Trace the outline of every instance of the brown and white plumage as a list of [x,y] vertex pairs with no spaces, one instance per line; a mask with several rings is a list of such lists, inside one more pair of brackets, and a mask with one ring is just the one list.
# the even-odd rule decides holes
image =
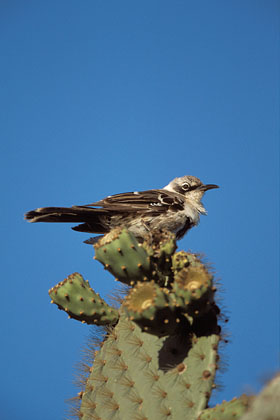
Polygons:
[[187,231],[198,223],[200,214],[207,214],[201,202],[204,193],[209,189],[218,188],[218,186],[213,184],[204,185],[199,179],[193,176],[185,176],[180,178],[176,178],[162,189],[155,189],[137,192],[130,192],[113,195],[96,202],[82,206],[62,207],[50,207],[40,208],[30,211],[25,215],[25,219],[33,223],[38,222],[58,222],[81,223],[71,229],[83,232],[102,234],[108,233],[112,229],[119,226],[127,227],[131,231],[140,239],[149,231],[165,228],[176,234],[177,239],[182,238]]

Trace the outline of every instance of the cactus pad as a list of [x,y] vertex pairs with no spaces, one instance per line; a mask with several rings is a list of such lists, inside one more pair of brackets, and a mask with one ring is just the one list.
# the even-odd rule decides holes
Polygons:
[[238,398],[234,398],[233,400],[228,402],[224,401],[223,403],[216,406],[212,408],[209,408],[203,411],[197,420],[236,420],[240,419],[247,410],[250,402],[250,397],[246,396],[247,395],[243,395]]
[[68,313],[69,317],[73,318],[85,323],[101,325],[114,324],[118,319],[118,311],[110,306],[90,287],[89,282],[84,280],[80,274],[74,273],[48,291],[52,300],[58,307]]
[[94,246],[95,250],[95,258],[103,264],[105,269],[106,269],[114,275],[117,280],[129,285],[133,285],[138,281],[144,281],[149,279],[151,272],[150,258],[142,246],[140,246],[132,233],[124,229],[117,228],[112,231],[103,238]]
[[180,255],[175,254],[173,260],[174,281],[172,285],[172,289],[176,296],[177,302],[180,302],[180,306],[185,308],[185,311],[192,316],[201,316],[208,312],[211,308],[213,303],[215,287],[213,289],[213,278],[198,258],[191,254],[177,253]]
[[129,292],[127,297],[124,302],[123,307],[130,320],[133,320],[143,331],[160,336],[168,335],[174,333],[179,328],[179,324],[183,321],[187,325],[187,319],[181,315],[180,310],[176,305],[172,306],[170,303],[169,291],[160,287],[153,281],[149,282],[139,283]]
[[280,420],[280,372],[278,372],[274,378],[268,383],[260,393],[260,394],[253,399],[249,409],[242,418],[242,420]]
[[130,420],[145,419],[161,420],[166,419],[185,419],[194,420],[206,405],[212,388],[215,375],[217,354],[218,335],[197,338],[182,331],[175,335],[171,335],[165,338],[141,332],[140,328],[133,322],[128,320],[123,313],[118,324],[105,341],[101,349],[97,354],[82,399],[80,414],[83,420],[100,419]]

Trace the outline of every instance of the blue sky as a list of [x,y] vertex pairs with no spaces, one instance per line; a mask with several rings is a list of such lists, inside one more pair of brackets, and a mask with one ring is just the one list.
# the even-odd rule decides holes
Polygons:
[[260,390],[263,381],[279,367],[279,202],[279,2],[271,0],[201,1],[196,2],[175,0],[109,1],[14,1],[0,2],[1,167],[2,195],[1,215],[2,293],[2,324],[1,391],[2,418],[25,419],[62,419],[68,409],[64,401],[79,392],[73,385],[74,365],[78,362],[89,333],[89,327],[72,320],[49,303],[48,289],[76,270],[80,272],[104,298],[115,286],[115,282],[93,258],[93,248],[84,244],[85,234],[73,232],[68,225],[30,225],[22,219],[26,211],[40,206],[82,204],[98,200],[112,193],[162,187],[175,177],[189,174],[197,176],[207,183],[217,183],[222,188],[208,192],[204,200],[209,215],[179,243],[179,248],[204,253],[215,268],[223,308],[230,318],[225,330],[230,336],[230,343],[222,350],[222,360],[228,369],[217,378],[225,387],[214,396],[213,403],[239,395],[243,392]]

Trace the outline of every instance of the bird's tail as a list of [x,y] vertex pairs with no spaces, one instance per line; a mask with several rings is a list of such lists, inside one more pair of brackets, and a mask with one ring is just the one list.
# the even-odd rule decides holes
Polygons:
[[77,226],[72,229],[83,232],[102,233],[106,233],[107,230],[104,226],[100,221],[100,216],[104,216],[105,211],[102,209],[85,207],[83,206],[74,206],[69,208],[65,207],[50,207],[38,208],[34,210],[30,211],[25,214],[25,219],[32,223],[42,222],[57,223],[78,223],[82,222],[82,224]]
[[50,207],[38,208],[34,210],[30,211],[25,214],[25,219],[32,223],[39,222],[77,222],[88,221],[89,217],[93,215],[95,209],[90,208],[92,209],[81,207],[76,206],[68,208],[64,207]]

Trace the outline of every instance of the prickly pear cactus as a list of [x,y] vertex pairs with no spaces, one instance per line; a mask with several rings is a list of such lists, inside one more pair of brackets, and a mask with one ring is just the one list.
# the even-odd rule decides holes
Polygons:
[[158,232],[148,235],[144,243],[139,244],[133,235],[126,230],[116,229],[95,245],[95,258],[122,283],[131,286],[118,311],[109,306],[78,273],[73,274],[49,291],[52,301],[70,317],[85,323],[106,326],[106,336],[100,349],[96,354],[85,388],[81,394],[81,405],[78,415],[84,419],[118,419],[122,420],[143,419],[195,419],[207,405],[213,387],[218,358],[217,352],[218,348],[220,328],[217,321],[219,311],[214,302],[215,289],[212,276],[195,255],[182,252],[175,254],[176,244],[174,235],[167,232]]
[[95,246],[95,258],[121,282],[129,288],[118,309],[109,306],[78,273],[73,274],[49,291],[52,301],[70,317],[85,323],[103,326],[106,332],[98,351],[92,352],[93,364],[89,369],[84,388],[78,395],[79,405],[76,415],[84,420],[238,420],[248,408],[249,399],[245,396],[213,408],[208,408],[208,401],[215,386],[214,382],[219,359],[218,348],[220,337],[220,327],[218,323],[219,309],[215,303],[215,289],[212,275],[196,255],[181,251],[176,253],[176,244],[174,235],[168,232],[155,232],[147,236],[143,243],[139,243],[131,233],[124,229],[116,229],[99,241]]
[[228,420],[237,419],[241,417],[248,409],[251,398],[243,394],[240,398],[235,398],[231,401],[227,402],[225,401],[221,404],[217,405],[217,406],[203,411],[200,416],[198,420]]

